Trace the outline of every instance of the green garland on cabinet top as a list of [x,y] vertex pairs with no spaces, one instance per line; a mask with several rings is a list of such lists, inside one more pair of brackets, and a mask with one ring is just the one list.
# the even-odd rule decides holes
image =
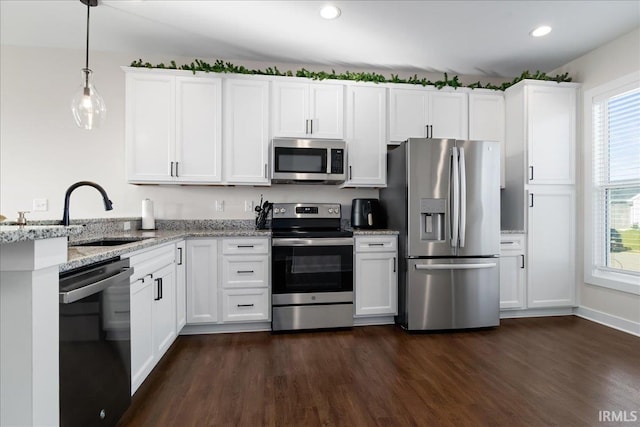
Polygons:
[[[457,76],[450,78],[445,72],[443,80],[431,81],[425,78],[419,78],[415,75],[406,79],[400,78],[392,73],[390,78],[386,78],[382,75],[374,72],[370,73],[364,72],[352,72],[348,71],[338,74],[333,70],[329,73],[323,71],[317,72],[301,68],[295,72],[289,71],[282,72],[276,66],[263,69],[249,69],[241,65],[239,66],[218,59],[212,64],[197,59],[189,64],[178,65],[172,60],[168,66],[163,63],[155,65],[140,59],[131,63],[130,67],[181,70],[191,70],[194,74],[198,71],[205,72],[279,76],[302,77],[318,80],[332,79],[381,83],[398,83],[413,84],[425,86],[432,85],[439,89],[446,86],[455,88],[464,87],[459,81]],[[538,71],[531,73],[527,70],[511,81],[505,82],[498,86],[490,83],[482,85],[480,81],[465,86],[472,89],[480,88],[496,90],[504,90],[522,80],[529,79],[560,82],[572,82],[567,73],[552,77],[542,72]]]

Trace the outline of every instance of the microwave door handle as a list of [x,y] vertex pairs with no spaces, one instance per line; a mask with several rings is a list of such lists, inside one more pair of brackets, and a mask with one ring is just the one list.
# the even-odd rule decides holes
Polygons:
[[460,193],[459,203],[460,207],[460,214],[459,237],[459,247],[462,248],[465,246],[466,220],[466,166],[465,159],[464,150],[461,146],[459,149],[459,171],[460,177],[459,181]]
[[451,151],[450,192],[450,220],[451,230],[450,243],[451,247],[457,247],[458,243],[459,225],[459,184],[458,151],[457,147],[452,147]]

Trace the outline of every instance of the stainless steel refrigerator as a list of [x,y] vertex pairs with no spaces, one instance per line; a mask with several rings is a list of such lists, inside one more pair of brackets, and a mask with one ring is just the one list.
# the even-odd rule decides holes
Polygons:
[[499,142],[411,138],[387,153],[387,187],[380,191],[380,197],[388,217],[388,228],[399,230],[399,259],[403,264],[399,270],[398,323],[408,330],[442,330],[498,326],[499,319],[500,159]]

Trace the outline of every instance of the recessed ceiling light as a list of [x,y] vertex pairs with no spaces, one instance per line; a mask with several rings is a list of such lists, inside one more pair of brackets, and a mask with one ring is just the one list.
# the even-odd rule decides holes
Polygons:
[[540,37],[544,36],[548,34],[552,31],[552,27],[544,25],[538,27],[534,29],[530,32],[530,35],[534,37]]
[[321,17],[328,20],[335,19],[339,17],[341,13],[341,11],[338,7],[331,5],[326,5],[321,8],[320,13]]

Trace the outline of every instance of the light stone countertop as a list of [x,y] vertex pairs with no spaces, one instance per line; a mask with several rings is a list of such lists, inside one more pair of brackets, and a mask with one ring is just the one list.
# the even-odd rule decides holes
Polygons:
[[6,244],[24,241],[36,240],[79,235],[83,230],[82,226],[43,225],[24,226],[11,225],[0,225],[0,244]]

